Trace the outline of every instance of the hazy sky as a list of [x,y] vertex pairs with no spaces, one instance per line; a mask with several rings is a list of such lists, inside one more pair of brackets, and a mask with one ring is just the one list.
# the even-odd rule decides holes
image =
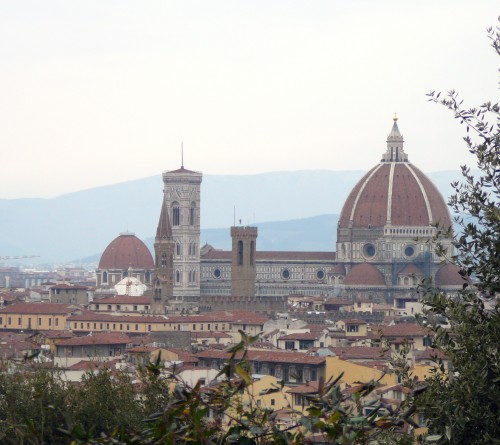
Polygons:
[[410,160],[425,171],[456,169],[460,163],[471,162],[461,141],[463,130],[444,108],[428,103],[425,94],[431,90],[456,89],[470,106],[498,98],[498,60],[486,36],[486,28],[497,23],[498,1],[434,0],[430,1],[264,0],[95,1],[5,0],[0,2],[0,143],[1,151],[0,198],[49,197],[77,190],[154,175],[180,166],[180,144],[184,141],[185,167],[209,174],[247,174],[281,170],[320,169],[368,169],[381,159],[396,110]]

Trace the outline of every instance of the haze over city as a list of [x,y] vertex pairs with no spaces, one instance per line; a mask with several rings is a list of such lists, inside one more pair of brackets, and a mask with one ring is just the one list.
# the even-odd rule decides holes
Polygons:
[[185,166],[209,174],[251,174],[269,171],[310,169],[366,170],[380,160],[394,115],[397,111],[409,158],[425,172],[457,169],[460,164],[472,162],[461,140],[463,131],[443,108],[427,103],[427,91],[456,89],[470,106],[495,98],[497,91],[497,60],[487,41],[485,29],[495,24],[498,6],[494,1],[395,2],[289,1],[265,1],[71,2],[49,1],[1,2],[0,7],[0,93],[2,97],[0,143],[4,154],[0,198],[51,197],[78,190],[155,175],[180,166],[183,140]]

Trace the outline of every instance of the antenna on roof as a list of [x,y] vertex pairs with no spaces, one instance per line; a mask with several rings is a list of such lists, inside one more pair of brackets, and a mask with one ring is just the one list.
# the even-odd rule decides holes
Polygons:
[[184,168],[183,155],[183,141],[181,141],[181,168]]

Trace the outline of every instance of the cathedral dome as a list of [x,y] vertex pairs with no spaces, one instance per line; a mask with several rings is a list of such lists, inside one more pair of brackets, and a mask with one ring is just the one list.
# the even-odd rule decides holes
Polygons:
[[451,226],[451,220],[446,203],[435,186],[426,175],[408,161],[408,157],[403,150],[403,138],[399,131],[395,118],[392,130],[387,140],[388,148],[381,162],[370,170],[353,188],[344,205],[339,220],[339,229],[354,228],[381,228],[385,226],[426,227],[435,224],[447,228]]
[[122,233],[108,245],[101,257],[98,268],[101,269],[127,269],[131,267],[135,269],[154,269],[154,262],[151,253],[145,244],[132,233]]

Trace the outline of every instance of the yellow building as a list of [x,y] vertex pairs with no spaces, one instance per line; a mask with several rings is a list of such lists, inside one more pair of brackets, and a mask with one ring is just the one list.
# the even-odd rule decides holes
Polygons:
[[385,385],[397,385],[397,376],[394,374],[384,374],[384,370],[377,369],[377,367],[358,364],[347,361],[335,356],[336,357],[326,357],[326,362],[325,381],[327,382],[336,378],[343,372],[342,381],[351,386],[358,384],[361,382],[368,382],[372,380],[379,380],[380,384]]
[[27,331],[54,330],[65,330],[67,325],[67,320],[71,315],[82,313],[82,308],[78,306],[58,303],[16,303],[0,309],[0,330],[13,331]]
[[143,316],[123,315],[117,315],[89,312],[88,311],[68,317],[68,328],[75,333],[106,332],[121,332],[131,334],[142,334],[150,332],[156,332],[172,330],[167,327],[167,319],[163,316],[155,316],[147,315]]

